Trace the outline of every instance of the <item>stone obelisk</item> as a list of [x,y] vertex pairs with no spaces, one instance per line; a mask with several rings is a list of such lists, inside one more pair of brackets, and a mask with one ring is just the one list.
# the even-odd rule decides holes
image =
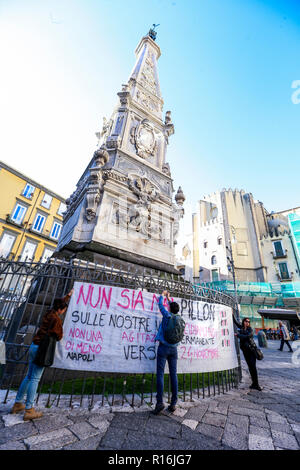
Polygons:
[[183,214],[184,195],[180,187],[172,201],[174,192],[169,165],[166,161],[166,152],[170,136],[175,132],[170,111],[166,112],[163,120],[162,113],[164,103],[161,94],[158,75],[157,62],[161,54],[160,49],[155,41],[156,33],[151,29],[148,34],[142,38],[136,49],[136,62],[128,81],[117,94],[119,101],[110,119],[103,119],[103,127],[101,132],[97,133],[99,147],[95,152],[90,163],[79,180],[75,191],[67,201],[67,210],[64,216],[63,227],[57,250],[60,256],[84,259],[99,263],[103,262],[110,263],[117,259],[120,262],[162,270],[168,272],[177,272],[174,267],[175,259],[175,246],[178,233],[179,221]]

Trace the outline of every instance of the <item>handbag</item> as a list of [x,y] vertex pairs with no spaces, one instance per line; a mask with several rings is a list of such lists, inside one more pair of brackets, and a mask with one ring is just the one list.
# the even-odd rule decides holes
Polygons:
[[263,352],[257,346],[254,340],[252,340],[254,339],[250,340],[249,345],[251,350],[254,354],[257,360],[262,360],[264,357]]
[[34,360],[33,363],[41,367],[48,367],[52,365],[54,361],[55,350],[57,341],[55,337],[54,336],[50,336],[46,334],[41,340]]

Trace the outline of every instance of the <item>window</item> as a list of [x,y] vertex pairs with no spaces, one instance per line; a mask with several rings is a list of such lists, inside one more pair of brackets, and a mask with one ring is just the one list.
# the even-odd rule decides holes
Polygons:
[[59,237],[61,232],[62,225],[60,223],[54,222],[52,227],[50,237],[56,239],[56,241]]
[[203,246],[205,249],[208,247],[208,242],[206,241],[204,241]]
[[284,251],[282,246],[282,242],[280,241],[277,241],[273,242],[273,243],[275,255],[277,257],[283,257],[284,255]]
[[35,187],[28,183],[27,183],[23,191],[22,195],[27,198],[30,199],[32,198],[35,188]]
[[45,216],[41,214],[37,213],[36,217],[35,218],[34,222],[32,226],[32,230],[36,231],[37,232],[42,232],[46,220],[46,216]]
[[64,212],[65,212],[67,207],[66,208],[66,204],[62,203],[61,203],[57,212],[58,215],[62,216]]
[[54,250],[47,248],[45,248],[41,261],[43,263],[47,261],[52,255],[54,252]]
[[41,206],[46,208],[49,209],[51,205],[53,197],[48,194],[45,193],[45,194],[41,203]]
[[222,245],[222,238],[220,235],[217,239],[217,241],[218,245]]
[[280,273],[280,278],[283,280],[287,280],[291,279],[291,278],[290,274],[288,270],[287,263],[279,263],[278,265]]
[[4,233],[1,240],[0,245],[0,256],[3,257],[7,257],[10,253],[14,244],[15,240],[16,240],[16,236],[13,235],[8,233]]
[[21,224],[23,220],[27,210],[27,207],[24,206],[18,203],[17,203],[11,216],[11,220],[18,224]]
[[21,257],[21,261],[25,261],[25,260],[29,261],[34,259],[35,249],[36,251],[37,244],[29,241],[25,241],[27,242],[25,243]]
[[215,255],[214,254],[211,258],[211,264],[213,265],[217,264],[217,259]]

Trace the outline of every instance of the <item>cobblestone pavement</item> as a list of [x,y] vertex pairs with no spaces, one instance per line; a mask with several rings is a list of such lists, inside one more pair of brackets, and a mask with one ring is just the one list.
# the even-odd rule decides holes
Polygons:
[[[10,393],[7,404],[3,404],[4,391],[0,391],[0,450],[56,450],[60,449],[71,450],[201,450],[235,449],[246,450],[300,449],[300,398],[299,394],[300,366],[292,363],[293,355],[287,351],[278,351],[279,341],[268,341],[269,348],[264,349],[265,359],[257,363],[262,392],[249,390],[250,378],[243,360],[243,379],[238,389],[233,389],[224,395],[218,395],[186,402],[179,402],[176,411],[172,414],[164,411],[156,417],[150,413],[151,406],[146,404],[132,409],[129,404],[122,407],[106,405],[102,407],[96,405],[89,411],[84,401],[81,407],[69,409],[61,399],[59,406],[48,408],[39,405],[38,409],[44,410],[44,416],[37,420],[24,422],[22,415],[11,415],[9,412],[14,400],[15,393]],[[297,347],[300,354],[300,340],[292,346]]]

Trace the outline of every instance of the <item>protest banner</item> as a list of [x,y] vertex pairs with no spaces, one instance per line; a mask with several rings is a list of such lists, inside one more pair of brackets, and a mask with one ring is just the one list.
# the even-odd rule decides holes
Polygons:
[[[73,295],[70,301],[63,325],[64,333],[63,339],[57,345],[53,367],[74,370],[133,373],[156,373],[156,353],[158,345],[155,339],[158,328],[162,318],[158,305],[159,293],[95,284],[75,282]],[[186,324],[184,337],[178,348],[178,373],[205,372],[230,369],[238,366],[235,348],[231,307],[180,298],[171,298],[180,305],[180,312]]]

